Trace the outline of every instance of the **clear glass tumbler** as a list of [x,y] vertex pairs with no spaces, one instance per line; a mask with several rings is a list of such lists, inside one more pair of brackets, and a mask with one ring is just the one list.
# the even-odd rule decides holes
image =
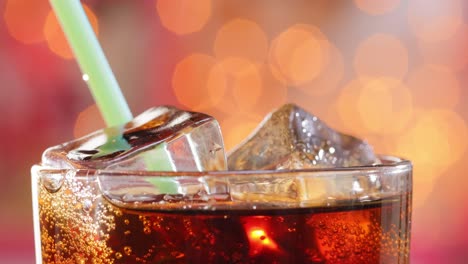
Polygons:
[[[32,168],[32,182],[37,262],[42,263],[362,263],[409,263],[411,212],[412,164],[408,161],[388,156],[381,156],[383,164],[374,166],[286,171],[163,172],[131,171],[67,170],[45,168],[37,165]],[[158,186],[166,181],[178,187],[168,192],[162,191]]]

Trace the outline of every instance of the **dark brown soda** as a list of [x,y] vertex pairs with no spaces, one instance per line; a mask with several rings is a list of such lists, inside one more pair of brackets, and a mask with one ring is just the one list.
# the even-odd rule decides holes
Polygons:
[[[224,263],[357,263],[361,264],[384,263],[394,264],[409,263],[409,243],[410,221],[409,195],[390,197],[381,200],[365,202],[349,201],[331,206],[304,208],[281,208],[268,207],[244,209],[228,204],[223,204],[226,209],[206,210],[201,209],[157,211],[148,210],[142,211],[118,208],[101,198],[94,200],[94,205],[88,205],[81,200],[76,208],[72,206],[75,202],[69,200],[60,212],[57,198],[66,199],[75,196],[62,193],[60,197],[53,198],[54,194],[44,191],[42,196],[40,209],[43,262],[49,263]],[[66,214],[67,208],[74,208],[71,212]],[[100,223],[91,228],[92,223]]]

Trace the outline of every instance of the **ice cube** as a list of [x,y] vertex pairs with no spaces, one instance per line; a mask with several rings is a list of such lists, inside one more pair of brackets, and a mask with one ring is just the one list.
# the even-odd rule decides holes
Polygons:
[[[370,145],[360,139],[334,131],[315,116],[308,113],[296,105],[287,104],[268,115],[251,136],[228,155],[228,169],[233,170],[278,170],[341,167],[371,165],[379,162]],[[258,202],[289,202],[307,205],[328,205],[333,204],[340,199],[359,199],[365,196],[369,189],[368,179],[348,172],[342,174],[326,171],[312,177],[308,172],[298,172],[291,174],[285,171],[283,177],[274,177],[266,175],[254,183],[245,182],[241,179],[230,183],[230,191],[234,200]]]
[[329,171],[318,171],[312,174],[306,171],[296,171],[293,173],[286,171],[266,172],[252,178],[240,177],[229,179],[229,190],[230,196],[233,201],[241,201],[256,204],[267,204],[271,205],[278,204],[282,206],[329,206],[352,200],[361,201],[365,201],[378,199],[381,186],[379,182],[372,182],[371,178],[359,171],[352,172],[348,171]]
[[[330,200],[330,196],[336,195],[335,181],[331,180],[326,180],[319,178],[310,177],[304,172],[296,172],[293,176],[286,173],[282,176],[277,174],[273,175],[264,174],[251,181],[247,181],[240,178],[231,179],[229,183],[231,199],[237,201],[241,201],[255,203],[274,203],[291,204],[291,206],[304,205],[318,205],[334,203],[334,200]],[[341,192],[339,197],[342,198]]]
[[222,136],[218,122],[212,117],[202,113],[188,112],[169,106],[162,106],[152,108],[141,114],[126,124],[121,126],[102,129],[79,139],[50,148],[43,153],[42,164],[47,167],[60,168],[127,170],[162,170],[187,171],[226,170],[226,164]]
[[228,157],[228,169],[233,170],[254,170],[277,169],[297,169],[370,165],[378,162],[377,158],[369,144],[352,136],[346,135],[333,130],[315,116],[308,113],[296,105],[287,104],[267,116],[253,134],[246,141],[231,152]]

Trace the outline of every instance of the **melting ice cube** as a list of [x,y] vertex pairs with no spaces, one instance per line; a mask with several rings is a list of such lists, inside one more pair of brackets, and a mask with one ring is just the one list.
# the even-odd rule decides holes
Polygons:
[[44,152],[42,159],[42,165],[58,168],[130,170],[159,170],[188,171],[221,170],[226,169],[226,160],[224,152],[223,141],[218,122],[210,116],[200,113],[182,111],[177,108],[166,106],[152,108],[141,114],[128,123],[122,126],[102,129],[79,139],[50,148]]
[[[233,170],[274,170],[297,169],[343,167],[369,165],[380,163],[370,145],[360,139],[334,131],[315,116],[308,113],[296,105],[288,104],[269,114],[259,126],[254,133],[235,149],[228,157],[228,169]],[[240,200],[271,202],[280,201],[297,202],[305,204],[329,204],[334,198],[344,198],[350,195],[354,198],[367,190],[368,183],[366,178],[352,175],[347,172],[340,175],[330,175],[330,171],[322,173],[328,177],[311,177],[310,173],[304,172],[298,173],[293,174],[284,173],[284,177],[272,177],[265,175],[257,180],[255,184],[241,180],[233,182],[230,188],[233,199]]]
[[254,133],[242,144],[237,147],[228,157],[228,169],[233,170],[291,169],[298,169],[332,167],[342,167],[368,165],[378,162],[377,158],[369,144],[352,136],[346,135],[333,130],[315,116],[308,113],[296,105],[287,104],[268,115]]

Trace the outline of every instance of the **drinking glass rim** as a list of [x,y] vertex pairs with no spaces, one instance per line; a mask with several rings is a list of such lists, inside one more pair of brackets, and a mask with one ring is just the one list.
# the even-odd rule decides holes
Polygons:
[[377,155],[384,163],[380,164],[359,166],[339,167],[317,168],[298,169],[270,170],[240,170],[206,171],[156,171],[134,170],[117,170],[95,169],[83,169],[69,168],[61,169],[49,167],[43,167],[43,165],[39,164],[34,165],[36,171],[41,173],[62,174],[72,171],[79,175],[88,176],[97,175],[120,176],[137,176],[160,177],[193,177],[212,176],[221,177],[244,176],[259,176],[263,175],[276,176],[307,173],[314,174],[324,173],[328,174],[343,173],[362,173],[366,174],[373,173],[378,173],[394,171],[402,173],[411,171],[413,166],[410,160],[390,155]]

